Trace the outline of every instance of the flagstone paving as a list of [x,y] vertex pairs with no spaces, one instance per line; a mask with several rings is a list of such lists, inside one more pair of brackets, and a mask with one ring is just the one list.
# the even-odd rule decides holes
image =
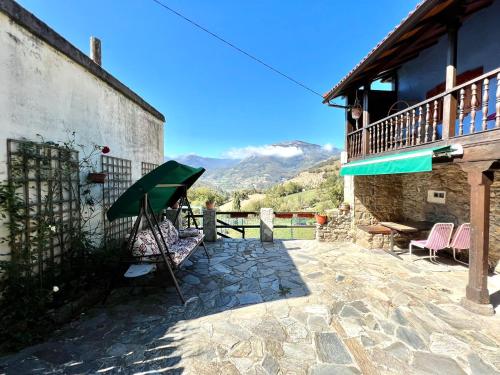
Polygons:
[[226,240],[209,245],[210,262],[199,251],[185,271],[179,273],[184,293],[189,299],[185,306],[181,306],[173,288],[141,288],[116,290],[105,306],[96,307],[58,332],[45,342],[0,359],[0,374],[51,373],[150,374],[155,373],[216,374],[500,374],[500,316],[487,317],[470,314],[459,305],[467,279],[466,269],[460,266],[434,266],[425,261],[411,262],[406,258],[402,261],[381,251],[368,251],[346,243],[326,244],[313,241],[279,241],[265,246],[256,240]]

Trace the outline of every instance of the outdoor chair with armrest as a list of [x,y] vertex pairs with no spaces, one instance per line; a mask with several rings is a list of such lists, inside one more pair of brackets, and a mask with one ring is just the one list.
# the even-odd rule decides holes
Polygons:
[[462,223],[458,228],[454,235],[450,245],[453,251],[453,256],[456,261],[462,264],[468,265],[468,263],[459,260],[456,256],[456,251],[466,250],[470,249],[470,232],[471,230],[470,223]]
[[454,223],[436,223],[431,230],[430,234],[426,240],[411,240],[409,247],[410,259],[412,254],[412,247],[416,247],[424,249],[429,249],[429,257],[432,262],[436,262],[436,255],[437,251],[445,249],[450,247],[450,241],[454,227]]

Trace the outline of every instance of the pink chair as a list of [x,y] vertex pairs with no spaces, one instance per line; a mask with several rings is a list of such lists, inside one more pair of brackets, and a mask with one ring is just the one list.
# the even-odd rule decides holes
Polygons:
[[467,265],[468,263],[460,261],[456,257],[456,251],[466,250],[470,249],[470,236],[471,230],[470,223],[464,223],[460,225],[455,233],[450,245],[453,251],[453,256],[456,261],[463,264]]
[[432,262],[436,262],[436,251],[444,249],[450,247],[450,241],[454,227],[454,223],[436,223],[431,230],[430,234],[426,240],[411,240],[409,247],[410,258],[412,254],[412,248],[413,246],[424,249],[426,248],[429,249],[429,257]]

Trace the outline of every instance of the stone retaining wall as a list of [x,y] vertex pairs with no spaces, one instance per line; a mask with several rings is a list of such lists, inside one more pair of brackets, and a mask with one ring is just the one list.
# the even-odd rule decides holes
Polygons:
[[316,224],[316,240],[323,242],[348,241],[352,240],[352,215],[350,212],[346,214],[341,214],[339,211],[329,215],[329,220],[327,224],[323,225]]

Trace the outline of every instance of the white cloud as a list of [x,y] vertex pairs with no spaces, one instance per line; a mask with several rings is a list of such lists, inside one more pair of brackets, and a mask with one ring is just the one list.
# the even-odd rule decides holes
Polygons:
[[332,151],[334,147],[332,144],[328,143],[324,145],[323,148],[324,150],[328,151]]
[[224,153],[224,156],[229,158],[236,159],[241,159],[252,156],[273,156],[283,158],[288,158],[301,155],[303,154],[303,150],[299,147],[293,146],[284,146],[264,145],[262,146],[249,146],[242,148],[233,148]]

